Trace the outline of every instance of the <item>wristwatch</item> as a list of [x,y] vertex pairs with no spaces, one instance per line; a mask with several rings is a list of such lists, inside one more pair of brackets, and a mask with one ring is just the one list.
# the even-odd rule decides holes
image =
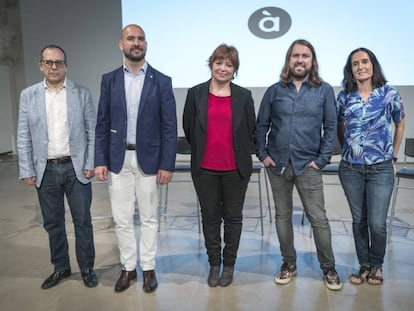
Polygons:
[[398,157],[393,157],[393,162],[396,163],[397,163],[398,159]]

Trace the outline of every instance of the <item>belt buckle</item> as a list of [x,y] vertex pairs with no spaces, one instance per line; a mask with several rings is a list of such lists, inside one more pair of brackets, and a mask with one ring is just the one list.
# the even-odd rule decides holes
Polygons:
[[46,160],[50,163],[57,164],[67,163],[71,161],[71,157],[69,156],[65,156],[63,157],[51,159]]

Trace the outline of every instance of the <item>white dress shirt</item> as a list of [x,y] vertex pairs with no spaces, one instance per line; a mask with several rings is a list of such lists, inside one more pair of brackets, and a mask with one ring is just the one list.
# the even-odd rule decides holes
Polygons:
[[57,158],[70,155],[69,138],[67,108],[67,103],[66,80],[65,81],[61,88],[57,91],[52,90],[47,86],[46,82],[44,83],[45,87],[45,97],[47,118],[48,140],[48,159]]
[[132,74],[124,64],[124,75],[125,89],[127,108],[127,144],[136,144],[136,130],[139,105],[140,100],[146,72],[148,65],[146,62],[142,67],[137,74]]

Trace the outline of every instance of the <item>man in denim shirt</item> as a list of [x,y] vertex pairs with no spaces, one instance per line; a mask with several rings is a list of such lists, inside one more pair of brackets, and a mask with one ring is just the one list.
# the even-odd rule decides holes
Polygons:
[[280,75],[281,80],[268,88],[262,100],[258,114],[256,134],[257,146],[257,154],[260,160],[267,169],[273,193],[276,210],[276,226],[283,263],[275,278],[275,282],[279,284],[287,284],[296,273],[296,252],[294,246],[292,215],[293,208],[292,197],[293,186],[295,185],[301,199],[306,214],[312,225],[318,258],[323,273],[326,286],[332,290],[340,290],[342,285],[335,268],[335,263],[331,241],[331,232],[324,205],[323,183],[321,170],[330,160],[336,137],[336,108],[333,88],[319,77],[317,60],[313,46],[307,40],[296,40],[291,45],[287,52],[284,66]]

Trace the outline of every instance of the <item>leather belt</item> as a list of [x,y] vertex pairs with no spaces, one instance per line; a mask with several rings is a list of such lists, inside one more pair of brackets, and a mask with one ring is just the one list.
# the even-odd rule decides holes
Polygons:
[[136,150],[136,145],[134,144],[127,144],[126,146],[126,150]]
[[64,156],[62,157],[50,159],[47,159],[47,163],[59,164],[63,164],[66,163],[71,162],[71,156]]

